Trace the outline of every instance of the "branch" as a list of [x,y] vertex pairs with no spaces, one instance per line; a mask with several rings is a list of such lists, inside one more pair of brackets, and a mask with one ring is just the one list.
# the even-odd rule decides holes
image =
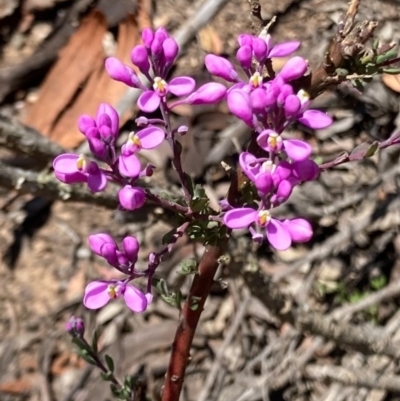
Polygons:
[[103,192],[94,194],[88,191],[86,187],[77,185],[73,186],[64,184],[57,180],[52,173],[44,172],[39,173],[12,167],[0,162],[0,186],[23,193],[29,193],[37,196],[41,196],[53,200],[62,200],[66,202],[84,202],[90,204],[101,206],[111,209],[116,209],[118,205],[117,198],[115,193],[107,193]]
[[218,260],[223,253],[225,247],[225,243],[221,243],[215,246],[207,246],[199,263],[198,271],[193,280],[189,294],[184,305],[172,347],[171,356],[169,365],[162,394],[162,401],[179,401],[180,394],[182,389],[186,368],[190,360],[190,351],[195,332],[206,300],[209,294],[219,264]]
[[382,329],[378,328],[373,328],[368,325],[360,326],[356,326],[349,323],[339,321],[332,317],[313,312],[299,306],[294,305],[292,300],[281,294],[276,285],[270,278],[259,271],[246,271],[244,275],[246,282],[250,289],[252,294],[256,297],[274,314],[282,320],[290,322],[293,326],[301,332],[311,332],[312,334],[321,336],[328,340],[334,341],[340,347],[349,347],[364,354],[377,354],[386,355],[397,359],[400,355],[400,346],[392,341],[389,335],[386,335]]
[[371,389],[381,389],[397,393],[400,393],[400,376],[390,375],[385,374],[379,375],[374,372],[369,372],[364,370],[360,371],[349,370],[343,367],[328,365],[308,365],[305,369],[305,376],[311,379],[320,381],[325,379],[337,381],[348,386],[352,386],[363,387]]
[[46,165],[49,161],[58,155],[67,152],[63,148],[42,135],[32,128],[23,125],[0,115],[0,145],[18,153],[28,155],[41,165]]

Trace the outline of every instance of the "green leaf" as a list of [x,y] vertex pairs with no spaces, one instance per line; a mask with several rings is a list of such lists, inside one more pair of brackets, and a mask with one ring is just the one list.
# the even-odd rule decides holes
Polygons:
[[92,365],[97,365],[95,361],[91,355],[90,355],[89,351],[85,349],[82,349],[78,351],[78,354],[88,363]]
[[98,353],[98,339],[99,341],[100,330],[97,328],[96,328],[93,334],[92,339],[92,349],[94,354],[97,355]]
[[397,50],[395,49],[390,49],[390,50],[383,54],[378,56],[377,57],[375,61],[378,65],[386,62],[397,57]]
[[193,259],[189,259],[180,263],[177,273],[181,275],[189,275],[195,273],[197,270],[197,264],[195,260]]
[[173,228],[165,234],[162,238],[162,243],[163,245],[170,244],[173,240],[173,238],[176,232],[176,228]]
[[364,156],[364,158],[368,158],[373,156],[377,151],[379,148],[379,143],[376,141],[369,146],[369,147]]
[[112,358],[107,354],[105,356],[105,361],[109,370],[109,371],[114,372],[114,362]]
[[385,74],[396,75],[400,74],[400,67],[395,68],[395,67],[391,68],[382,68],[382,72],[387,73]]
[[193,180],[191,176],[189,174],[185,173],[184,172],[184,176],[186,181],[186,185],[190,195],[193,197],[195,193]]
[[124,386],[130,389],[133,389],[134,385],[135,386],[137,379],[130,375],[126,375],[124,379]]
[[101,372],[101,376],[104,381],[111,381],[113,377],[113,372],[109,371],[105,373],[103,372]]

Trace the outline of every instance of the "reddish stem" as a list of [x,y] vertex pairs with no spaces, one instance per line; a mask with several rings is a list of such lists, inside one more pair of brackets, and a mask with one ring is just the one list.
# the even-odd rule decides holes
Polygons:
[[219,264],[218,259],[224,253],[225,244],[221,244],[217,246],[207,246],[199,263],[198,272],[194,277],[189,294],[185,302],[173,344],[169,365],[162,394],[162,401],[179,401],[180,394],[182,389],[186,368],[190,360],[190,350],[200,316],[203,310],[204,304],[209,294]]

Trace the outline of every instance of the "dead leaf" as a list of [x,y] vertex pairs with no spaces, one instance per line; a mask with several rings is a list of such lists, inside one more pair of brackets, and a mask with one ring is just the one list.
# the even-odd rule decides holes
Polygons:
[[207,53],[212,53],[218,55],[222,53],[223,49],[222,42],[218,34],[212,26],[208,25],[199,31],[198,35],[200,47]]
[[26,124],[34,127],[44,135],[52,137],[51,133],[58,118],[73,100],[76,95],[79,88],[93,71],[100,68],[103,64],[104,54],[102,47],[102,40],[107,28],[106,21],[103,15],[95,10],[86,18],[82,22],[80,26],[61,53],[58,60],[44,81],[38,93],[38,100],[29,108],[24,120]]
[[27,379],[29,378],[22,377],[22,378],[2,383],[0,383],[0,392],[5,393],[18,395],[16,394],[26,394],[30,392],[32,388],[32,380]]
[[[101,45],[106,29],[104,19],[93,25],[102,26],[97,30],[81,27],[84,33],[76,33],[64,50],[67,56],[63,53],[42,86],[36,106],[31,109],[24,123],[31,125],[56,142],[67,148],[75,148],[84,140],[84,136],[77,130],[77,121],[80,115],[85,114],[94,115],[100,103],[105,102],[115,105],[121,98],[126,90],[126,86],[122,83],[111,80],[104,68],[105,55]],[[141,41],[140,32],[150,25],[150,19],[147,13],[147,0],[142,0],[137,16],[130,15],[119,24],[117,49],[114,56],[120,59],[123,63],[130,64],[130,50]],[[121,126],[132,116],[126,115],[120,118]],[[91,25],[94,18],[99,19],[99,11],[91,14]],[[56,99],[54,90],[56,88],[61,100]],[[51,86],[54,92],[50,95],[47,86]],[[67,71],[67,79],[63,71]],[[51,103],[56,102],[57,107]],[[75,55],[79,53],[79,58]]]
[[383,75],[382,73],[382,80],[384,84],[392,90],[396,92],[400,93],[400,74],[396,75],[388,74],[384,73]]

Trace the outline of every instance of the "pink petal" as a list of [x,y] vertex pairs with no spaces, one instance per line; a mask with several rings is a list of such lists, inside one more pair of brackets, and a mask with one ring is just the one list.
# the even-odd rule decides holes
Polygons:
[[233,90],[228,93],[227,100],[228,107],[232,114],[233,114],[246,123],[247,125],[252,126],[253,116],[253,111],[251,105],[251,99],[249,95],[242,90],[236,89],[238,90]]
[[244,173],[253,181],[255,180],[255,176],[259,173],[260,169],[260,167],[257,163],[256,167],[251,167],[251,164],[255,162],[257,160],[255,156],[248,152],[242,152],[239,156],[239,163]]
[[53,164],[54,169],[55,169],[59,172],[65,174],[69,174],[74,173],[78,171],[77,166],[77,161],[79,158],[79,156],[75,154],[61,154],[54,159]]
[[122,246],[126,255],[129,259],[132,262],[136,262],[136,261],[138,257],[139,247],[139,243],[137,239],[132,236],[128,236],[124,238],[122,242]]
[[287,220],[283,223],[290,234],[293,241],[298,242],[307,242],[312,238],[313,232],[311,224],[306,220],[299,218]]
[[225,86],[219,83],[210,82],[201,86],[186,99],[187,103],[195,105],[204,104],[213,104],[221,101],[225,97],[227,90]]
[[98,171],[94,173],[89,174],[87,180],[88,188],[93,192],[99,192],[103,191],[106,187],[107,183],[107,178],[104,172],[100,169],[98,169]]
[[274,45],[270,52],[269,53],[268,57],[270,58],[275,57],[284,57],[289,55],[296,51],[300,46],[300,42],[296,41],[291,41],[293,42],[286,42]]
[[139,313],[145,311],[147,307],[148,303],[146,296],[139,290],[135,288],[135,287],[131,285],[127,285],[125,289],[124,295],[124,299],[128,307],[133,311]]
[[189,94],[192,93],[195,87],[196,83],[194,79],[190,77],[183,76],[181,77],[177,77],[171,80],[168,84],[168,88],[169,92],[170,92],[176,96],[184,96]]
[[121,205],[124,209],[129,210],[134,210],[142,207],[145,202],[145,194],[142,188],[138,187],[134,187],[127,185],[118,191],[118,198]]
[[292,240],[288,230],[285,227],[281,221],[275,219],[271,219],[266,228],[267,237],[270,243],[274,248],[278,250],[282,250],[282,251],[287,249],[291,246]]
[[236,208],[238,209],[233,209],[227,212],[224,216],[224,224],[231,229],[235,229],[246,228],[256,220],[257,214],[258,212],[251,208]]
[[153,126],[148,127],[141,130],[136,133],[137,137],[140,139],[141,145],[143,149],[151,149],[155,148],[161,144],[164,140],[165,138],[165,132],[161,129],[157,127]]
[[110,297],[108,294],[107,290],[109,283],[105,282],[98,281],[94,281],[87,286],[85,290],[85,294],[83,300],[85,307],[89,309],[98,309],[106,305],[110,301]]
[[99,234],[94,234],[89,236],[88,239],[89,245],[92,251],[98,255],[102,256],[101,252],[101,249],[103,245],[107,243],[113,245],[117,250],[117,245],[113,237],[108,234],[104,233],[97,233]]
[[222,57],[217,56],[212,54],[208,54],[205,58],[205,64],[208,71],[213,75],[217,76],[226,80],[230,82],[236,82],[238,75],[232,64],[229,61]]
[[312,151],[312,147],[307,143],[301,140],[293,139],[289,139],[291,140],[284,140],[283,142],[285,150],[285,151],[290,158],[295,161],[298,161],[306,159],[310,156]]
[[140,96],[137,102],[138,107],[143,111],[145,112],[149,112],[149,113],[154,111],[159,107],[160,103],[160,97],[153,91],[148,90],[150,91],[143,92]]
[[133,154],[129,155],[120,155],[119,159],[119,163],[118,165],[119,171],[123,176],[132,178],[136,178],[139,176],[141,169],[141,165],[139,159]]
[[308,65],[305,59],[299,56],[295,56],[287,61],[280,72],[279,71],[279,76],[287,82],[297,79],[303,76],[308,69]]
[[332,124],[332,120],[330,116],[329,116],[325,113],[320,111],[311,109],[312,110],[306,110],[303,114],[301,118],[298,118],[298,121],[306,126],[311,128],[314,129],[320,129],[325,128],[331,125]]
[[78,128],[81,133],[85,134],[86,131],[90,128],[92,128],[96,126],[94,119],[91,116],[87,115],[81,115],[78,120]]

